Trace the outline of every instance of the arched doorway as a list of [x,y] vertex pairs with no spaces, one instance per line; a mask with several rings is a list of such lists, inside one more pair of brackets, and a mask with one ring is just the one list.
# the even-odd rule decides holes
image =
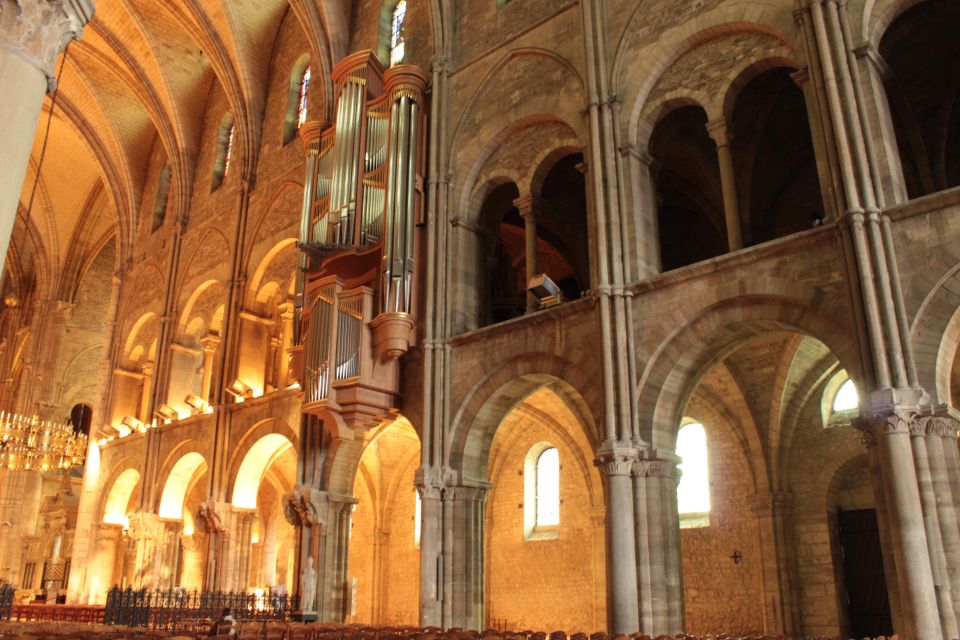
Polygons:
[[193,514],[197,508],[207,497],[205,477],[208,465],[201,453],[189,452],[180,457],[172,467],[165,482],[161,495],[158,513],[163,523],[163,536],[160,547],[161,560],[157,585],[161,588],[183,587],[189,589],[202,589],[206,549],[199,539],[200,534],[196,531]]
[[357,502],[354,506],[349,539],[347,621],[371,624],[402,625],[416,625],[419,620],[419,499],[414,483],[414,474],[420,463],[420,444],[418,436],[411,424],[403,417],[372,431],[358,465],[353,492]]
[[236,473],[231,500],[231,546],[223,582],[227,588],[245,592],[272,592],[295,593],[297,580],[294,574],[296,539],[294,527],[286,520],[283,510],[283,498],[295,485],[297,463],[295,449],[289,438],[281,433],[268,433],[255,441],[246,452]]
[[92,572],[90,580],[91,599],[96,602],[105,601],[107,591],[114,586],[126,587],[133,586],[137,583],[135,550],[133,540],[129,534],[130,528],[130,517],[137,508],[141,492],[140,473],[136,468],[126,468],[115,476],[103,504],[96,545],[95,562],[88,570]]

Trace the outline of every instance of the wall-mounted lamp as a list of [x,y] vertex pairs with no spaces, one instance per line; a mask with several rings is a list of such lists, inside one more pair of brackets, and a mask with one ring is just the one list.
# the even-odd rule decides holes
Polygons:
[[144,424],[139,420],[131,416],[125,416],[121,421],[121,425],[127,429],[127,433],[121,433],[121,435],[127,435],[131,433],[145,430]]
[[253,388],[238,379],[236,379],[226,388],[226,392],[233,396],[238,402],[240,402],[253,396]]
[[189,394],[184,398],[184,402],[191,410],[191,414],[193,415],[204,412],[209,404],[206,401],[194,394]]
[[167,404],[161,404],[154,412],[156,417],[160,419],[164,424],[180,418],[178,412]]
[[563,303],[563,294],[559,287],[550,277],[545,274],[540,274],[532,277],[528,284],[527,291],[533,295],[539,303],[541,308],[552,306]]

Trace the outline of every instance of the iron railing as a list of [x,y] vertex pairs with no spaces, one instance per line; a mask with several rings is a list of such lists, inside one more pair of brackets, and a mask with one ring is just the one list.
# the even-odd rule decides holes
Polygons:
[[206,619],[217,620],[225,609],[230,609],[237,620],[288,620],[293,612],[299,610],[299,597],[294,595],[268,594],[261,595],[245,593],[187,591],[183,589],[171,589],[163,591],[134,590],[130,587],[125,590],[115,587],[108,592],[104,619],[105,623],[125,626],[148,627],[154,629],[171,629],[184,620]]
[[10,583],[0,586],[0,620],[10,620],[12,616],[15,597],[15,589]]

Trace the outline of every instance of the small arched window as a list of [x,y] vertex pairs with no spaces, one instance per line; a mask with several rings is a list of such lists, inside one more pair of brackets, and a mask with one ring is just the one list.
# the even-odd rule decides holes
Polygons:
[[536,467],[536,504],[535,527],[542,527],[559,525],[560,515],[560,472],[559,455],[556,448],[549,448],[542,452],[538,459]]
[[557,539],[560,520],[560,472],[561,468],[558,450],[549,443],[542,442],[533,446],[527,453],[524,463],[524,537],[529,540],[548,539]]
[[70,413],[70,422],[72,425],[75,433],[82,434],[89,436],[92,419],[92,408],[86,404],[78,404],[73,406]]
[[233,150],[235,135],[235,127],[232,114],[227,114],[221,122],[218,133],[216,152],[212,174],[211,187],[211,192],[220,187],[226,177],[229,173],[233,157]]
[[404,32],[406,8],[406,0],[399,0],[396,4],[393,11],[391,19],[390,42],[390,67],[399,64],[403,61],[405,53],[405,36]]
[[710,489],[706,435],[703,425],[699,423],[689,423],[678,431],[676,453],[681,459],[679,466],[682,473],[677,489],[678,510],[681,528],[705,527],[709,526],[710,498]]
[[158,184],[152,223],[151,232],[156,231],[164,222],[169,197],[170,175],[170,168],[169,164],[165,164],[160,173]]
[[829,428],[850,426],[859,409],[859,396],[856,385],[845,370],[841,369],[825,384],[821,400],[821,412],[824,428]]
[[839,388],[834,398],[833,407],[833,412],[845,412],[857,410],[859,405],[859,397],[854,381],[848,378]]

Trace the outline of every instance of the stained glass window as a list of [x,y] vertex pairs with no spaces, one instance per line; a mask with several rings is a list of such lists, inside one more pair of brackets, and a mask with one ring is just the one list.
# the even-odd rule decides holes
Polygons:
[[299,94],[298,111],[298,128],[304,124],[307,118],[308,112],[308,95],[311,77],[311,69],[308,65],[304,71],[301,78]]
[[231,164],[235,130],[235,125],[230,124],[225,151],[223,176],[226,177],[229,172]]
[[403,61],[405,50],[405,42],[404,31],[406,7],[406,0],[399,0],[393,12],[391,24],[390,55],[390,66],[398,64]]

